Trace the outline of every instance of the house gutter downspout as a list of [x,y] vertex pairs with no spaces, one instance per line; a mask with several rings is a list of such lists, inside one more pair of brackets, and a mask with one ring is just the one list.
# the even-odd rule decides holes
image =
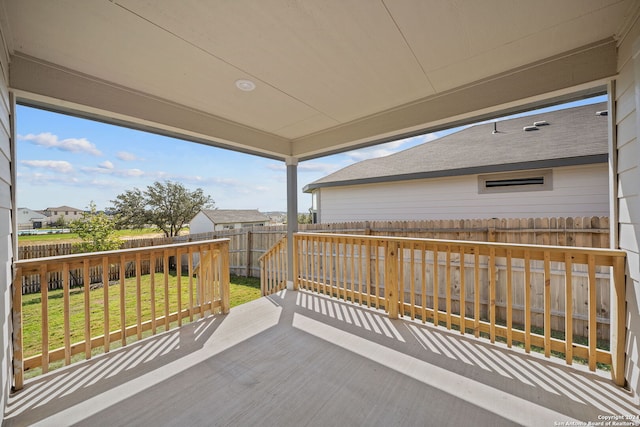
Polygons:
[[286,159],[287,179],[287,290],[294,290],[294,243],[293,234],[298,231],[298,214],[297,191],[297,171],[298,159],[294,157],[289,157]]

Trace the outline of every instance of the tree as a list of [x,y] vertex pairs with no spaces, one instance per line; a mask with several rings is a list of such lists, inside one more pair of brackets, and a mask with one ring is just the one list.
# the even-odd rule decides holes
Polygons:
[[309,214],[303,213],[298,213],[298,224],[311,224],[312,222],[312,216],[310,212]]
[[56,227],[60,228],[64,228],[65,227],[67,223],[64,215],[61,215],[54,223],[53,225]]
[[154,224],[168,237],[176,236],[182,227],[196,215],[200,210],[214,206],[210,196],[205,196],[203,190],[199,188],[193,191],[186,189],[182,184],[170,181],[160,182],[156,181],[153,185],[148,186],[144,192],[136,188],[117,196],[112,202],[114,206],[112,210],[118,217],[119,225],[139,228],[143,224]]
[[112,200],[116,207],[116,227],[119,229],[129,228],[138,229],[145,228],[143,227],[151,222],[146,215],[145,202],[144,194],[137,187],[132,190],[129,190],[117,196],[116,200]]
[[70,227],[72,232],[77,234],[83,241],[76,245],[75,252],[95,252],[119,249],[122,243],[115,234],[115,221],[107,216],[104,212],[97,212],[95,203],[92,201],[89,206],[89,211],[82,214],[82,218],[71,222]]

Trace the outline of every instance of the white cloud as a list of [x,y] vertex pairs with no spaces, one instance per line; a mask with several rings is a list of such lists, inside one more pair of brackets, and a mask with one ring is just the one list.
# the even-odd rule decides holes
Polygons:
[[18,139],[21,140],[29,141],[37,145],[48,148],[55,148],[62,151],[73,152],[82,152],[97,156],[101,156],[102,152],[96,148],[96,146],[85,138],[68,138],[60,140],[57,135],[47,132],[46,133],[22,135],[18,135]]
[[135,168],[136,169],[127,169],[115,171],[114,174],[119,176],[130,177],[139,177],[145,175],[145,172],[139,169]]
[[104,169],[108,169],[110,170],[114,169],[114,164],[111,162],[107,160],[99,164],[99,167]]
[[280,162],[276,163],[268,163],[266,167],[271,170],[278,171],[286,171],[286,166],[284,162]]
[[134,154],[129,152],[123,151],[121,151],[116,154],[117,158],[123,161],[129,161],[142,160]]
[[66,161],[48,160],[24,160],[20,163],[26,166],[34,168],[39,168],[50,169],[60,173],[68,173],[73,171],[73,167],[70,163]]

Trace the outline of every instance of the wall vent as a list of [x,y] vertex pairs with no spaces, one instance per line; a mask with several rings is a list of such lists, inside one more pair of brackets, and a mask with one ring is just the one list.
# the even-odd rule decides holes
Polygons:
[[524,128],[523,126],[523,131],[528,132],[532,131],[536,131],[539,130],[538,127],[534,126],[525,126]]
[[550,124],[545,120],[541,120],[543,121],[536,121],[532,124],[537,127],[543,126],[547,126]]
[[608,116],[608,110],[605,110],[601,111],[597,111],[596,114],[598,116]]

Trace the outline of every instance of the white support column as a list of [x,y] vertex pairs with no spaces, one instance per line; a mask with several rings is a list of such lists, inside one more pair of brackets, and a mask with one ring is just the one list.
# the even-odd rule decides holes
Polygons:
[[294,290],[293,281],[294,247],[293,234],[298,231],[298,210],[297,195],[298,191],[297,184],[297,171],[298,159],[294,157],[289,157],[286,159],[287,173],[287,289]]

